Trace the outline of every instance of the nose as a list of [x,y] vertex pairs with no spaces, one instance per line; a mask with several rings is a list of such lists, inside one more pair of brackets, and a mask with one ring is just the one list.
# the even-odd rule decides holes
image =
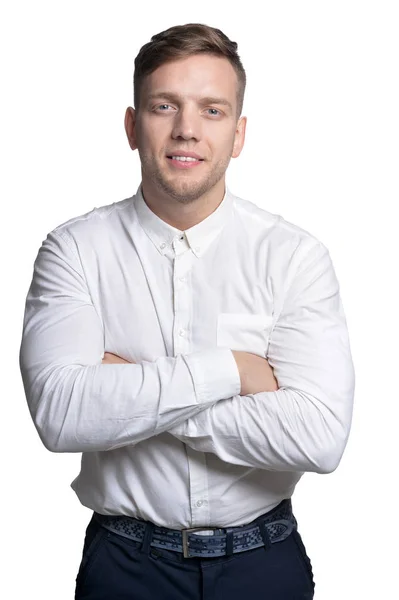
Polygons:
[[200,116],[197,112],[194,107],[186,106],[182,107],[178,110],[174,120],[172,134],[173,139],[179,139],[187,140],[194,139],[198,141],[201,136],[201,129]]

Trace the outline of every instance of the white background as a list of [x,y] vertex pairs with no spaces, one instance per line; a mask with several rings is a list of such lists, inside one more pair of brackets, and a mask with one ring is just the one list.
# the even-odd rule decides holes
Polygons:
[[175,24],[202,22],[222,29],[237,45],[249,80],[243,113],[248,117],[246,145],[241,156],[230,164],[227,181],[232,192],[312,232],[329,248],[341,286],[356,372],[355,412],[350,440],[338,470],[328,475],[305,474],[294,493],[294,507],[316,577],[316,600],[390,599],[397,597],[398,528],[397,507],[398,351],[398,224],[397,220],[399,123],[397,2],[343,1],[216,2],[54,1],[17,2],[3,2],[0,15],[1,95],[1,298],[2,340],[1,497],[2,597],[11,599],[72,600],[86,526],[92,513],[81,505],[69,485],[79,471],[80,454],[52,454],[43,447],[28,414],[18,362],[24,304],[37,251],[49,231],[68,219],[134,194],[140,181],[138,155],[129,149],[123,126],[125,108],[132,103],[133,58],[152,35]]

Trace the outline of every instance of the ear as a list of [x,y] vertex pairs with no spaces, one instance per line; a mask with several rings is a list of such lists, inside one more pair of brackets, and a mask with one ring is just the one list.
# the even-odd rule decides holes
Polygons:
[[233,149],[232,154],[232,158],[235,158],[239,156],[241,152],[244,145],[247,119],[246,117],[241,117],[237,123],[235,134]]
[[125,129],[130,147],[133,150],[137,149],[136,132],[136,111],[132,107],[128,107],[125,114],[125,119],[124,121]]

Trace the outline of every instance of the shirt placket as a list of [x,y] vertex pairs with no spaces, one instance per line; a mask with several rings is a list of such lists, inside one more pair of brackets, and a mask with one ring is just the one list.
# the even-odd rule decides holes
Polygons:
[[[192,298],[192,286],[190,282],[190,273],[193,256],[185,236],[181,235],[173,240],[172,245],[175,252],[173,275],[174,309],[173,343],[175,357],[179,354],[188,354],[194,351],[191,344],[190,325]],[[191,511],[191,526],[194,527],[206,525],[210,525],[209,502],[209,494],[206,459],[205,453],[198,452],[186,445],[189,473],[189,496]]]

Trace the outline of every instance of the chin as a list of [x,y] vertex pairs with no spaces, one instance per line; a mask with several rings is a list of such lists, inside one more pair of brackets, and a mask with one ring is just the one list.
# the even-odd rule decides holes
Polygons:
[[182,181],[178,182],[164,181],[161,185],[162,189],[172,197],[181,202],[189,202],[197,199],[207,192],[209,188],[206,182],[196,182]]
[[204,192],[202,187],[190,185],[182,185],[180,186],[174,186],[170,188],[170,193],[174,198],[183,202],[186,201],[191,201],[195,200],[201,196]]

